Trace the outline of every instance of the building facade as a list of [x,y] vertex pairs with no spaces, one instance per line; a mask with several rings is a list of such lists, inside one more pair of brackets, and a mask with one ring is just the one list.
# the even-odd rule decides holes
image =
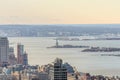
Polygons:
[[17,63],[17,62],[14,52],[14,48],[13,47],[9,47],[9,61],[8,61],[10,65],[13,65]]
[[23,65],[28,65],[28,54],[25,52],[23,55]]
[[38,75],[39,80],[49,80],[48,75],[48,73],[44,72],[39,72]]
[[22,64],[23,63],[23,59],[24,49],[24,45],[18,44],[17,45],[17,62],[18,64]]
[[63,66],[62,59],[56,58],[53,64],[53,67],[51,67],[49,75],[50,79],[51,80],[67,80],[67,69]]
[[9,46],[9,42],[7,38],[8,37],[0,37],[0,66],[4,66],[8,64],[8,60]]
[[24,65],[28,65],[28,55],[25,51],[24,53],[24,45],[20,44],[18,44],[17,47],[17,63],[20,64]]

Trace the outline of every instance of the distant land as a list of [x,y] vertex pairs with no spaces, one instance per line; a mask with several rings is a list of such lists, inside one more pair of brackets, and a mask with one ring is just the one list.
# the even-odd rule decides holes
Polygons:
[[15,37],[57,37],[72,36],[83,36],[88,35],[86,36],[94,35],[92,36],[97,35],[105,35],[107,34],[108,36],[115,35],[115,36],[118,35],[116,36],[120,35],[120,24],[72,24],[74,25],[70,24],[60,24],[56,25],[0,25],[0,36]]

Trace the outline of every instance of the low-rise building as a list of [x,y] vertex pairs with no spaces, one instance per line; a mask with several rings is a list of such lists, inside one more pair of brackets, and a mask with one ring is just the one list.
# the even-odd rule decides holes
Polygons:
[[49,80],[48,73],[44,72],[39,72],[38,75],[39,80]]

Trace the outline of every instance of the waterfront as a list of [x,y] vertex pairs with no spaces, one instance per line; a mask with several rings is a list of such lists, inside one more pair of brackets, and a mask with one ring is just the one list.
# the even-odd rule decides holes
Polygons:
[[[96,53],[88,52],[84,53],[86,52],[81,52],[82,49],[78,48],[72,49],[67,48],[69,49],[64,48],[62,49],[55,49],[57,48],[49,49],[45,47],[54,46],[55,44],[55,38],[51,37],[26,37],[22,38],[12,37],[9,39],[11,45],[9,46],[14,46],[14,47],[18,44],[16,43],[21,43],[25,45],[25,49],[29,55],[29,63],[34,65],[36,64],[43,65],[51,62],[57,57],[62,58],[64,61],[69,63],[74,66],[79,70],[77,71],[84,72],[88,72],[94,74],[112,75],[120,75],[120,57],[112,56],[102,56],[99,54],[105,54],[102,52]],[[91,41],[59,41],[59,44],[63,44],[80,45],[91,46],[108,47],[116,47],[120,48],[120,41],[118,40],[109,40],[111,41],[106,40],[102,40],[98,41],[93,40]],[[108,54],[116,53],[120,53],[120,52],[113,52],[111,53]],[[16,50],[15,53],[16,55]],[[105,53],[106,55],[106,52]]]

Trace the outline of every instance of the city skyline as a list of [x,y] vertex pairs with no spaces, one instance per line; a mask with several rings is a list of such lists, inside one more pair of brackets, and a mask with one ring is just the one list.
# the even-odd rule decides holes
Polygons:
[[1,7],[0,8],[1,11],[0,16],[0,24],[115,24],[120,23],[120,13],[119,8],[120,10],[120,4],[119,6],[120,1],[118,0],[81,0],[59,0],[61,1],[55,0],[31,0],[27,1],[23,0],[1,0],[0,3]]

